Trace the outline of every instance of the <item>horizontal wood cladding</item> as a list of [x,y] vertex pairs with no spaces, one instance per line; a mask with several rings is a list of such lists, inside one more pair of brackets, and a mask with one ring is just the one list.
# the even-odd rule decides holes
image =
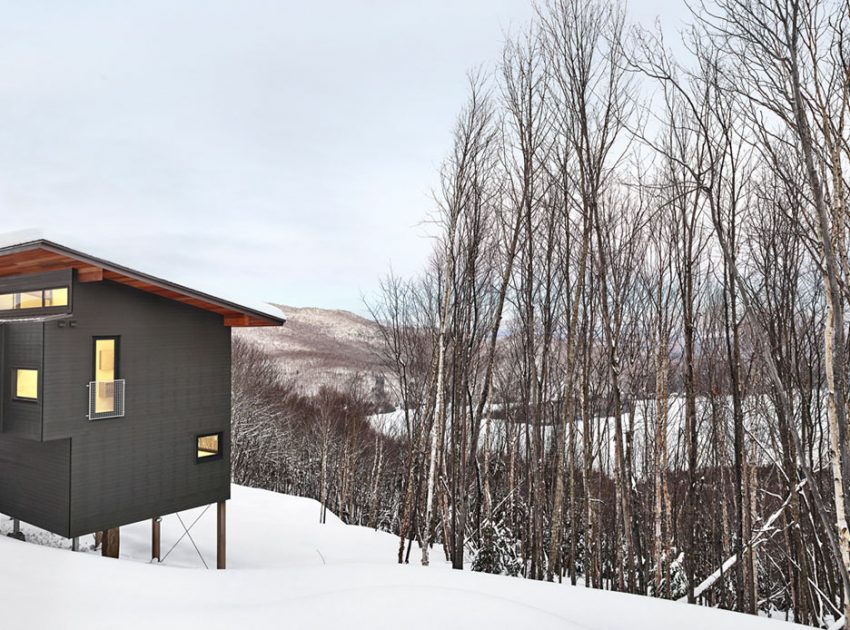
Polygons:
[[66,269],[75,267],[76,260],[67,256],[38,249],[34,249],[0,256],[0,276],[10,276],[36,273]]
[[[75,536],[229,498],[230,398],[230,329],[223,326],[220,315],[105,279],[94,283],[75,282],[74,327],[49,321],[44,323],[44,440],[73,439],[72,455],[70,532]],[[120,340],[120,377],[125,379],[125,417],[91,421],[87,420],[87,384],[93,376],[93,337],[118,336]],[[223,431],[225,456],[220,462],[196,463],[196,434]]]
[[0,512],[36,526],[66,537],[70,535],[69,523],[70,507],[70,440],[65,440],[42,443],[25,440],[0,433]]

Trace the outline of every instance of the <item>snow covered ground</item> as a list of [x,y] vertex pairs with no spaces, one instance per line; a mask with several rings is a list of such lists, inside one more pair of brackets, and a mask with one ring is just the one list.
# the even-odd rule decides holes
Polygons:
[[[319,505],[312,500],[235,486],[228,507],[228,571],[204,570],[203,562],[215,566],[215,514],[213,508],[179,514],[186,526],[199,519],[191,531],[197,550],[185,536],[161,564],[150,564],[150,523],[141,523],[121,528],[121,560],[104,559],[92,550],[92,537],[81,540],[83,552],[73,553],[67,540],[23,526],[31,545],[0,535],[0,628],[110,628],[272,628],[429,629],[522,628],[571,630],[613,628],[767,630],[791,630],[787,623],[647,598],[513,578],[455,571],[441,562],[427,568],[415,565],[401,566],[394,563],[398,541],[393,535],[344,524],[329,513],[326,525],[318,524]],[[184,531],[176,515],[165,517],[162,526],[162,553],[168,552]],[[2,516],[0,533],[11,532],[11,521]]]

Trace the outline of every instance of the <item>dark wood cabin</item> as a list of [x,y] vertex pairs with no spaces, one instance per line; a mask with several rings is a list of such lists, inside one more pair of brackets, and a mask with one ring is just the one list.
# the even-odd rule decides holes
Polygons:
[[114,529],[130,523],[152,519],[156,545],[157,517],[212,503],[219,504],[219,567],[224,567],[224,502],[230,498],[231,327],[283,325],[283,319],[149,276],[43,239],[0,248],[0,507],[1,513],[68,538]]

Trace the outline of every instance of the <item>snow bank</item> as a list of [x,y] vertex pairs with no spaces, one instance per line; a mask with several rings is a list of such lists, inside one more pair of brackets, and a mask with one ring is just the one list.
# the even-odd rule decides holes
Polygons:
[[[318,524],[319,504],[311,500],[235,486],[228,508],[228,571],[203,570],[203,562],[187,536],[178,544],[162,564],[149,564],[150,523],[141,523],[122,528],[122,560],[102,559],[91,550],[92,538],[82,539],[83,553],[71,553],[68,541],[24,526],[24,532],[42,546],[0,537],[0,618],[5,628],[251,628],[282,627],[296,629],[324,628],[383,629],[526,628],[570,630],[628,627],[633,628],[711,630],[721,627],[730,630],[791,629],[782,622],[647,598],[505,577],[455,571],[440,563],[427,568],[394,564],[398,541],[393,535],[345,525],[329,513],[326,525]],[[212,508],[205,513],[201,509],[179,514],[186,526],[198,519],[191,534],[207,564],[215,564],[215,514]],[[162,525],[162,550],[164,555],[184,532],[179,519],[174,515],[165,518]],[[4,534],[11,530],[11,522],[3,517],[0,528]]]

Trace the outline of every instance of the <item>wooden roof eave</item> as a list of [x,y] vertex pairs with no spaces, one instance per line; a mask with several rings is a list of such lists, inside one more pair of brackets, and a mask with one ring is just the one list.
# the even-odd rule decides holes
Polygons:
[[[0,249],[0,276],[52,271],[71,267],[77,269],[80,282],[90,282],[105,279],[117,282],[221,315],[226,326],[281,326],[286,320],[282,317],[277,317],[212,296],[202,292],[109,262],[45,240],[37,240]],[[14,256],[16,260],[4,266],[4,258]],[[11,269],[7,274],[4,269]]]

